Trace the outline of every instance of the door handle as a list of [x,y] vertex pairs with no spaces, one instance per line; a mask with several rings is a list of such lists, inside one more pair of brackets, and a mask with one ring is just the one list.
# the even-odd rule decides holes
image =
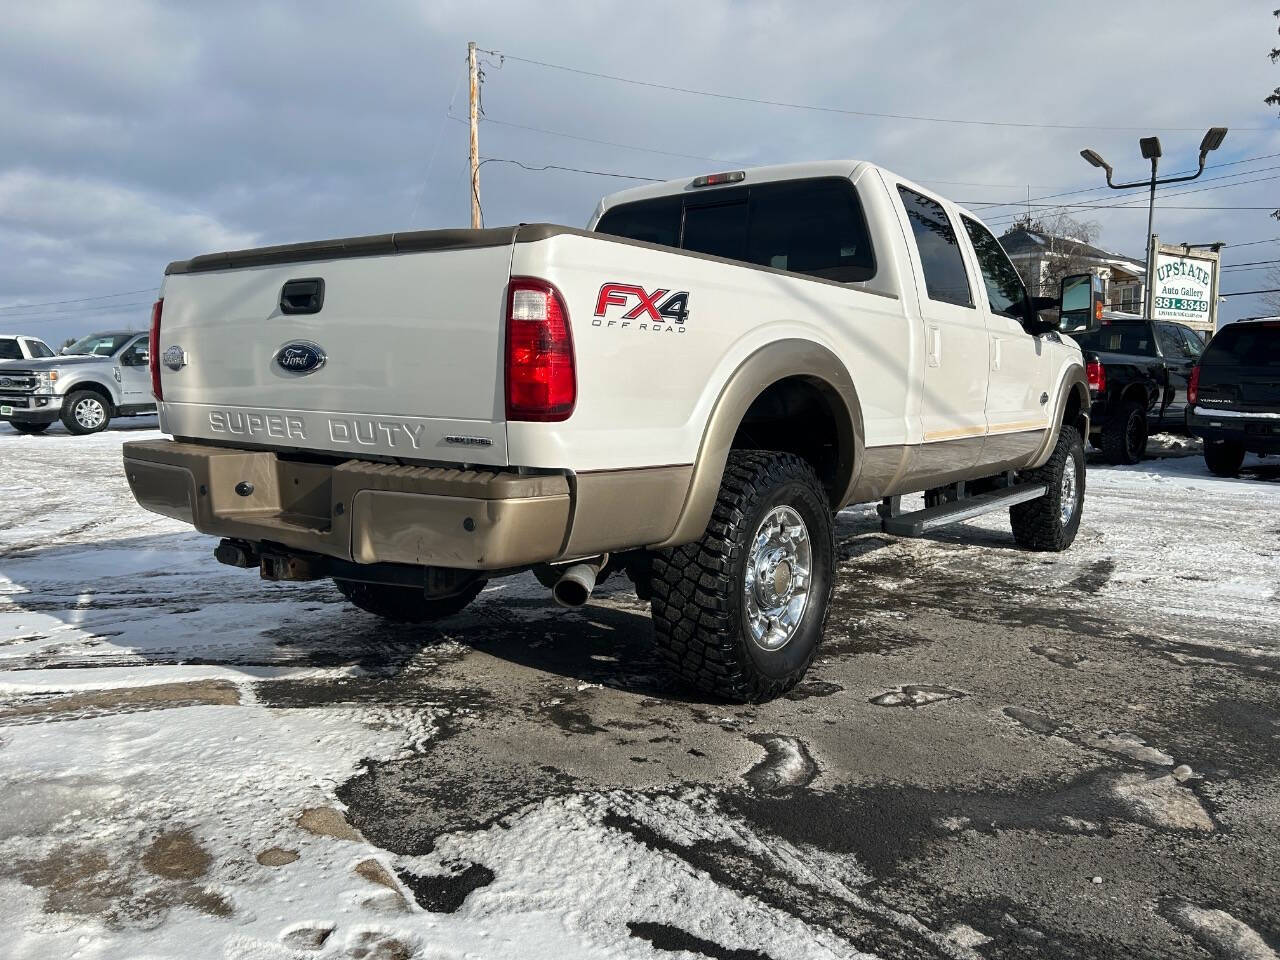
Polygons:
[[941,342],[940,327],[937,325],[930,325],[929,329],[928,366],[936,368],[940,366],[941,358]]
[[281,313],[289,315],[318,313],[323,305],[325,285],[323,278],[291,279],[284,284],[280,295],[279,306]]

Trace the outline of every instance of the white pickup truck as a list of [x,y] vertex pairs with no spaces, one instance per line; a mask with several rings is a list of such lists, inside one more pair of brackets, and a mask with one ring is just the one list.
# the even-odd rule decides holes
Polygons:
[[[885,523],[957,518],[1008,506],[1015,540],[1030,549],[1062,550],[1073,541],[1082,515],[1089,394],[1079,347],[1058,332],[1090,327],[1097,296],[1046,320],[1037,311],[1059,304],[1031,301],[997,241],[975,216],[930,191],[867,162],[826,162],[738,171],[642,187],[605,198],[586,230],[548,225],[390,234],[207,255],[170,264],[152,322],[150,358],[162,430],[175,439],[128,443],[123,456],[130,486],[141,505],[223,538],[215,556],[276,581],[331,577],[354,605],[391,619],[424,622],[457,613],[494,577],[532,570],[566,606],[585,603],[597,579],[624,570],[652,606],[658,649],[677,675],[707,693],[742,702],[775,697],[797,683],[819,648],[835,571],[834,512],[852,503],[884,500]],[[899,495],[927,490],[923,513],[901,515]]]

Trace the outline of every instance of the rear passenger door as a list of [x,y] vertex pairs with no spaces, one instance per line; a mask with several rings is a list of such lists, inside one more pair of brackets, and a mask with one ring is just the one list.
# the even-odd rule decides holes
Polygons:
[[899,183],[896,190],[908,233],[910,252],[925,340],[925,363],[921,413],[925,458],[917,461],[918,468],[961,469],[977,463],[987,431],[986,400],[988,385],[988,336],[984,314],[977,308],[955,222],[941,200]]
[[1048,374],[1042,338],[1028,333],[1025,328],[1026,294],[1022,281],[997,240],[982,224],[967,216],[961,217],[970,240],[984,288],[982,311],[985,315],[990,344],[989,363],[989,382],[986,407],[989,433],[984,459],[994,463],[1032,452],[1041,443],[1048,420]]

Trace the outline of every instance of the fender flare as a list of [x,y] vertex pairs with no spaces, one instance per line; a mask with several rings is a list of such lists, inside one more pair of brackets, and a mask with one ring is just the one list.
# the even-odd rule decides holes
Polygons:
[[691,542],[701,537],[710,520],[730,451],[740,423],[754,401],[775,382],[799,376],[818,388],[828,403],[836,420],[839,460],[837,484],[839,501],[831,503],[834,510],[844,506],[851,496],[863,464],[865,433],[860,402],[848,369],[831,350],[815,342],[801,339],[784,339],[767,344],[748,356],[727,379],[712,409],[703,434],[681,512],[671,535],[653,547],[663,548]]
[[1028,466],[1035,467],[1042,465],[1051,454],[1057,442],[1068,400],[1073,392],[1078,396],[1080,404],[1080,412],[1087,422],[1082,440],[1088,440],[1088,422],[1091,400],[1085,368],[1079,362],[1071,362],[1065,369],[1058,388],[1049,429],[1043,442]]

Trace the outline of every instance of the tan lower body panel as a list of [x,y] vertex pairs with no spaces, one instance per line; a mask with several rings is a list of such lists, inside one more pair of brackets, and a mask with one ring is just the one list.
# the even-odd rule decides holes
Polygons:
[[512,473],[401,466],[352,461],[334,466],[288,461],[270,453],[166,441],[141,441],[124,445],[124,466],[131,490],[142,507],[193,524],[201,533],[276,544],[362,563],[391,562],[473,569],[500,569],[550,560],[560,555],[570,523],[571,503],[568,479],[561,475],[524,476]]
[[944,440],[916,445],[890,445],[865,448],[863,466],[849,503],[870,502],[887,496],[915,492],[964,480],[975,480],[1013,469],[1022,469],[1030,465],[1044,440],[1046,428],[1033,430]]
[[642,469],[581,473],[576,476],[575,505],[571,534],[565,552],[565,556],[578,557],[631,547],[655,544],[670,536],[676,525],[690,485],[693,472],[692,464]]
[[692,465],[585,473],[575,477],[403,466],[352,460],[335,466],[285,460],[273,453],[169,441],[142,441],[125,444],[124,467],[137,502],[149,510],[190,523],[207,534],[257,542],[264,541],[360,563],[388,562],[467,569],[503,569],[648,545],[665,539],[674,528],[690,482]]

